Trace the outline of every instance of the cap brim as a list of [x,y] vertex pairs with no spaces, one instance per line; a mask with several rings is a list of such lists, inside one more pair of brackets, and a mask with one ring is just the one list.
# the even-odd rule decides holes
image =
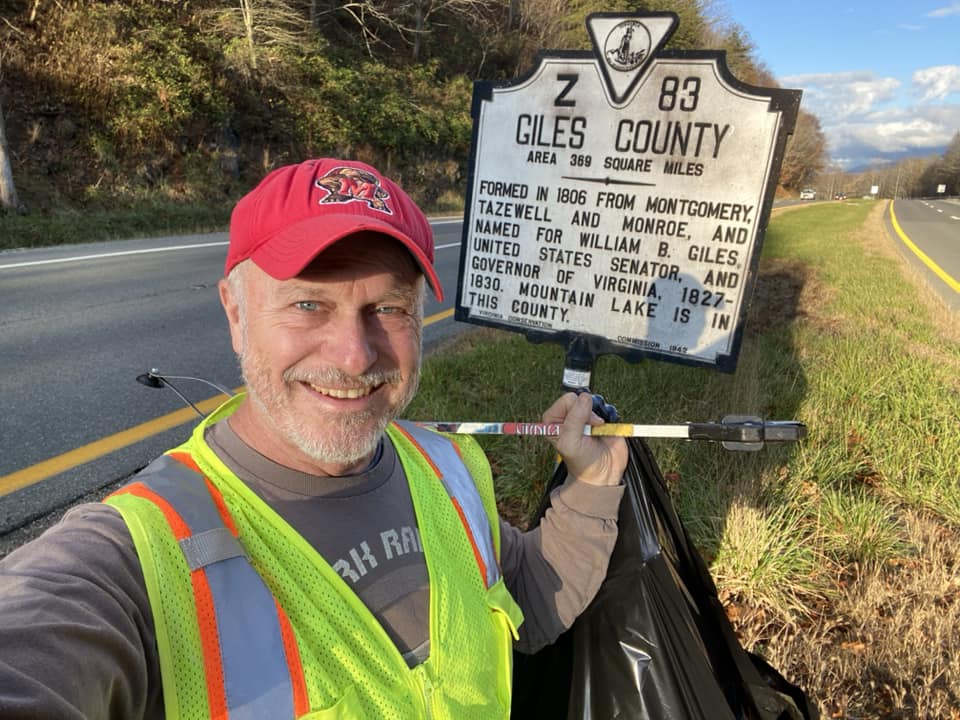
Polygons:
[[411,254],[424,274],[427,282],[438,301],[444,300],[442,286],[430,260],[414,240],[391,225],[372,218],[353,215],[330,214],[309,219],[287,228],[270,238],[249,255],[250,259],[269,275],[279,280],[291,279],[299,274],[321,253],[335,243],[351,235],[366,231],[386,235],[400,242]]

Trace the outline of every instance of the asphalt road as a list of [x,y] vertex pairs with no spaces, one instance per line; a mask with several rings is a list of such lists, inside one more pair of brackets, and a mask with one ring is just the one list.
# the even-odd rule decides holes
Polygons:
[[[232,390],[242,384],[215,286],[222,275],[227,237],[223,234],[138,240],[32,250],[0,252],[0,410],[0,537],[38,518],[124,480],[160,453],[184,439],[196,419],[171,390],[152,390],[136,382],[136,376],[154,367],[166,374],[200,376]],[[428,319],[453,307],[458,272],[461,220],[434,221],[438,269],[447,297],[442,304],[431,298],[424,311]],[[464,327],[449,316],[431,323],[425,330],[426,348]],[[215,389],[189,381],[177,384],[196,402],[218,395]],[[180,410],[184,421],[172,429],[157,433],[153,420]]]
[[960,310],[960,200],[954,199],[938,200],[897,200],[892,203],[892,213],[887,213],[891,229],[901,248],[921,270],[931,286],[953,310]]

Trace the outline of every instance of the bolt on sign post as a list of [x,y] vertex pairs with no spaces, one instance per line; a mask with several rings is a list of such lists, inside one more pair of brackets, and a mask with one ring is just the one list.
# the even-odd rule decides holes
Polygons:
[[731,76],[721,51],[662,51],[679,20],[674,13],[626,14],[598,13],[586,19],[593,51],[545,51],[530,74],[506,84],[475,82],[472,112],[474,123],[455,319],[525,333],[530,340],[558,342],[568,348],[564,385],[587,387],[594,356],[615,353],[632,362],[646,357],[731,371],[735,370],[747,308],[787,137],[796,123],[800,91],[750,86]]

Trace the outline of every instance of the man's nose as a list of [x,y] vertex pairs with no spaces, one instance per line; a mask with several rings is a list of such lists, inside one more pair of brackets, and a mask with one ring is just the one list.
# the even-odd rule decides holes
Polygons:
[[335,324],[330,335],[322,340],[329,360],[345,373],[356,376],[370,369],[378,358],[374,340],[374,334],[363,314],[349,314],[340,317]]

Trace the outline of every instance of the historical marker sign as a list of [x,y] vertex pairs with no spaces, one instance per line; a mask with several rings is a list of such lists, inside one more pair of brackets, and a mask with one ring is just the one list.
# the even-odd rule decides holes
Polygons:
[[509,85],[474,84],[474,131],[456,312],[456,319],[526,333],[533,339],[568,343],[585,335],[598,353],[615,353],[632,360],[647,357],[734,370],[756,266],[786,140],[795,123],[800,91],[753,87],[732,78],[720,52],[658,52],[678,23],[675,14],[595,14],[586,20],[595,51],[543,53],[531,74]]

